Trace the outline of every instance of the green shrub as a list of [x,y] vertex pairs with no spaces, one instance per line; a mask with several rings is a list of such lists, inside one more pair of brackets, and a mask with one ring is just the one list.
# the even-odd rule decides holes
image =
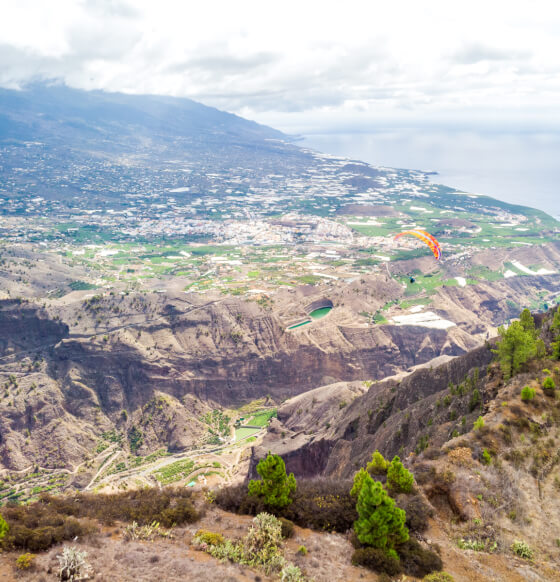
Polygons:
[[76,494],[71,497],[63,497],[44,495],[37,502],[22,506],[8,506],[3,509],[4,515],[10,530],[0,542],[0,548],[20,548],[31,551],[43,551],[54,545],[77,537],[82,538],[98,531],[98,526],[87,518],[98,520],[107,525],[111,525],[117,520],[128,522],[136,522],[141,525],[149,525],[157,522],[166,528],[196,521],[199,516],[191,501],[191,492],[185,489],[163,489],[148,488],[144,489],[113,494]]
[[413,497],[405,502],[401,507],[405,511],[406,517],[405,525],[413,532],[424,532],[428,527],[428,518],[432,517],[434,513],[433,509],[419,495]]
[[374,481],[368,474],[363,483],[356,506],[359,517],[354,524],[355,531],[360,542],[381,549],[391,549],[397,544],[407,541],[409,536],[405,523],[406,516],[403,510],[395,506],[395,502],[387,493],[380,482]]
[[282,537],[285,539],[291,538],[294,534],[294,522],[289,519],[282,517],[280,519],[282,531]]
[[555,390],[556,388],[555,383],[552,377],[548,376],[544,380],[542,385],[543,391],[546,395],[550,397],[554,397],[555,395]]
[[281,582],[305,582],[305,578],[301,571],[299,567],[293,564],[285,565],[280,574],[281,578]]
[[387,484],[388,488],[397,493],[410,493],[412,490],[414,482],[414,478],[411,472],[404,467],[398,456],[395,456],[389,465],[387,472]]
[[473,425],[473,430],[477,431],[483,428],[485,424],[484,420],[480,415],[475,421]]
[[476,539],[471,539],[467,538],[467,539],[462,538],[457,541],[457,546],[461,549],[477,551],[485,551],[487,548],[487,543],[484,541]]
[[283,460],[280,456],[269,453],[265,459],[261,459],[257,466],[257,473],[261,476],[261,480],[252,480],[249,484],[249,494],[262,499],[267,506],[274,508],[283,508],[293,502],[291,495],[296,489],[296,481],[292,472],[289,476],[286,473],[285,464]]
[[159,536],[166,538],[172,537],[170,532],[168,532],[160,528],[160,524],[156,521],[155,521],[147,525],[141,526],[136,522],[134,521],[123,529],[123,538],[125,541],[134,540],[144,540],[151,541]]
[[193,544],[200,545],[204,544],[207,546],[214,546],[224,544],[225,540],[222,534],[205,530],[198,530],[193,538]]
[[300,545],[297,551],[298,554],[303,555],[307,555],[308,553],[308,552],[307,548],[303,545]]
[[2,540],[8,532],[9,530],[9,526],[1,514],[0,515],[0,540]]
[[35,552],[47,550],[53,545],[78,537],[85,537],[98,531],[97,526],[89,521],[79,521],[73,517],[63,516],[47,512],[42,512],[32,515],[28,512],[21,512],[20,519],[11,520],[11,514],[12,508],[7,508],[6,515],[10,522],[10,531],[2,541],[2,548],[7,549],[14,549],[19,548]]
[[429,574],[423,578],[423,582],[454,582],[453,576],[445,572],[437,572],[435,573]]
[[512,543],[511,548],[512,552],[518,556],[525,559],[531,560],[534,555],[534,550],[525,542],[520,540],[516,540]]
[[19,556],[16,560],[16,568],[19,570],[27,570],[31,569],[34,565],[35,555],[30,553],[24,553]]
[[[293,495],[293,503],[283,508],[274,508],[275,514],[290,520],[301,527],[319,530],[335,531],[343,533],[352,528],[354,522],[358,517],[356,509],[356,499],[350,495],[351,481],[325,478],[321,477],[299,481],[297,488]],[[266,510],[263,500],[247,494],[247,486],[242,484],[223,488],[217,491],[215,503],[224,510],[242,514],[255,515]]]
[[371,475],[385,475],[389,466],[389,463],[382,455],[377,449],[372,455],[372,460],[367,464],[366,468],[367,472]]
[[492,459],[491,455],[487,449],[486,448],[483,450],[482,457],[482,463],[486,465],[488,465],[491,463]]
[[535,396],[535,389],[528,386],[526,386],[522,389],[521,394],[521,400],[525,402],[527,402],[533,400]]
[[423,548],[416,539],[412,538],[397,548],[400,559],[401,565],[405,573],[411,576],[418,577],[424,576],[434,571],[438,571],[442,569],[443,565],[441,558],[433,551]]
[[391,576],[394,576],[402,573],[402,568],[398,559],[384,550],[378,548],[366,547],[367,548],[356,549],[353,554],[351,559],[353,565],[362,566],[379,573],[385,573]]
[[253,567],[260,567],[268,574],[279,571],[288,566],[280,551],[279,546],[282,538],[281,533],[281,523],[277,518],[270,514],[262,512],[253,519],[253,523],[245,537],[241,541],[232,542],[228,540],[221,544],[215,545],[208,545],[202,548],[216,558],[222,560],[228,560]]

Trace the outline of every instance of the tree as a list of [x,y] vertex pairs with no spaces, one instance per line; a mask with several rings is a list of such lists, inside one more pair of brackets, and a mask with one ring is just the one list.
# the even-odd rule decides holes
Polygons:
[[550,397],[554,397],[555,396],[555,392],[556,386],[554,381],[552,377],[548,376],[544,380],[542,385],[543,391],[546,395]]
[[557,341],[552,343],[552,347],[553,349],[552,354],[552,358],[556,360],[560,360],[560,340]]
[[556,310],[554,314],[553,320],[551,326],[551,330],[555,332],[560,333],[560,305]]
[[389,464],[377,449],[372,455],[372,460],[368,463],[366,467],[367,471],[370,475],[381,475],[386,474]]
[[514,321],[508,328],[500,327],[498,331],[501,338],[498,342],[496,350],[493,350],[498,356],[503,374],[505,379],[508,380],[517,372],[522,364],[535,355],[536,351],[535,339],[531,333],[524,330],[523,325],[518,321]]
[[288,476],[286,472],[284,460],[278,455],[274,455],[269,452],[266,458],[260,460],[257,466],[257,473],[261,476],[262,480],[251,480],[249,484],[249,494],[255,496],[264,498],[264,503],[271,507],[278,508],[282,508],[292,503],[291,494],[297,489],[296,480],[293,473]]
[[9,530],[9,526],[2,516],[1,514],[0,516],[0,541],[4,538],[6,534]]
[[358,497],[362,487],[365,478],[368,474],[367,470],[362,467],[354,476],[353,486],[349,494],[354,497]]
[[395,502],[387,493],[380,482],[374,480],[366,473],[359,496],[356,507],[359,517],[354,523],[354,528],[360,542],[378,548],[386,550],[392,550],[396,544],[405,543],[409,538],[408,530],[405,526],[406,512],[395,506]]
[[399,457],[395,456],[389,465],[387,472],[387,484],[388,488],[396,492],[409,493],[412,491],[414,480],[413,474],[404,467]]
[[475,388],[471,396],[469,403],[469,409],[471,412],[480,404],[481,400],[480,392],[479,392],[478,388]]
[[535,339],[538,332],[536,332],[534,319],[529,310],[526,308],[520,313],[520,322],[522,327],[524,331],[530,333]]
[[528,386],[526,386],[522,389],[521,394],[521,400],[525,402],[527,402],[533,400],[536,392],[535,389]]
[[544,341],[540,338],[539,337],[536,341],[536,357],[539,359],[543,359],[546,355],[546,346]]

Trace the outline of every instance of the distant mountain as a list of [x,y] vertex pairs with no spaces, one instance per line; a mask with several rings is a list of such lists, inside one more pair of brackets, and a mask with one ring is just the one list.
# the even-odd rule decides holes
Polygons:
[[53,200],[86,199],[94,205],[101,199],[112,205],[129,192],[161,195],[189,176],[190,192],[202,195],[215,191],[223,191],[232,186],[216,181],[217,174],[224,178],[240,167],[252,182],[268,175],[289,170],[299,175],[310,164],[311,156],[291,143],[288,135],[276,130],[188,99],[148,95],[131,95],[71,89],[65,86],[41,84],[20,91],[0,89],[0,193],[12,198],[40,196]]
[[0,89],[0,142],[8,140],[23,141],[40,141],[55,144],[65,144],[70,147],[86,146],[111,150],[115,143],[130,149],[144,147],[146,139],[156,142],[174,142],[178,139],[207,139],[213,141],[260,141],[270,139],[287,139],[286,135],[276,130],[188,99],[148,95],[131,95],[98,91],[83,91],[60,85],[32,85],[23,91]]

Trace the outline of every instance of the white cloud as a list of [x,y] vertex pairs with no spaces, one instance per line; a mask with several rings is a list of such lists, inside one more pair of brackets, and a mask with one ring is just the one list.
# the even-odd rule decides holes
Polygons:
[[553,1],[515,2],[473,0],[463,4],[440,0],[386,2],[314,0],[299,1],[211,0],[201,3],[165,0],[96,0],[78,1],[6,0],[0,6],[0,85],[13,87],[40,78],[58,78],[75,87],[142,93],[147,92],[190,97],[215,106],[287,128],[297,128],[312,122],[320,124],[366,123],[377,119],[474,118],[547,116],[548,120],[560,119],[560,7]]

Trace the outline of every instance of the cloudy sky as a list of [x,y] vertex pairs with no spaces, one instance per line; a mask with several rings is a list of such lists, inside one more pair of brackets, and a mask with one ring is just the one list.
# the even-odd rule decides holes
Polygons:
[[560,126],[560,4],[554,0],[501,1],[403,0],[334,0],[206,0],[200,3],[186,0],[2,0],[0,7],[0,86],[18,88],[33,80],[56,79],[78,88],[185,96],[290,131],[358,129],[377,124],[467,123]]

